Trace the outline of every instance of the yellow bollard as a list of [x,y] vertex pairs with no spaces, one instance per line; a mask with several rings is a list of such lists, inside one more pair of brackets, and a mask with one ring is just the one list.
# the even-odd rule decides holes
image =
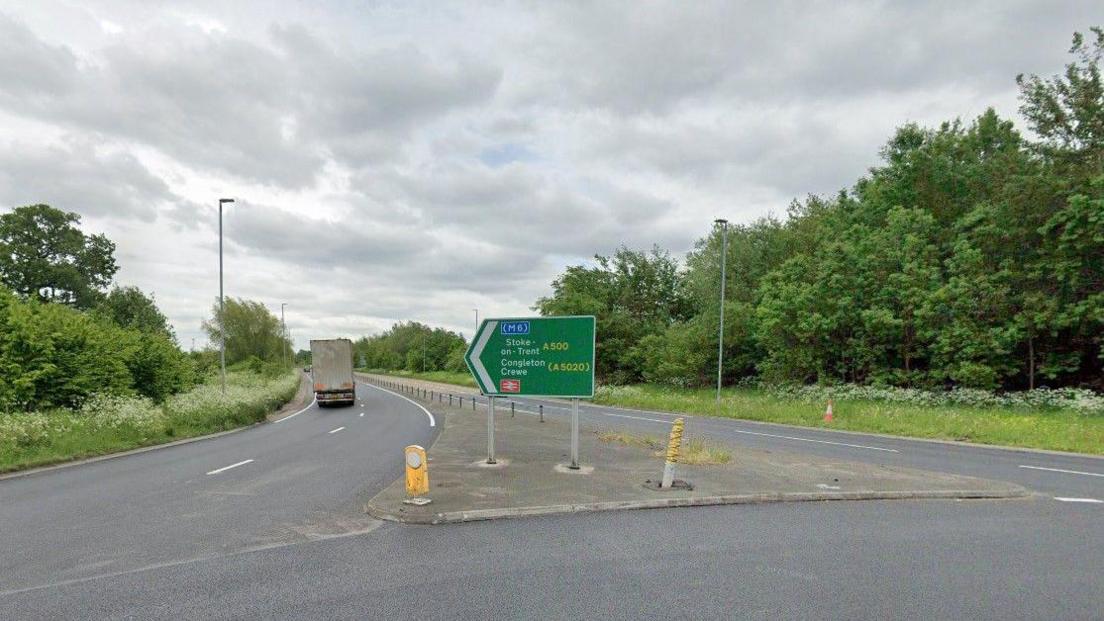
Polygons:
[[674,466],[678,461],[683,433],[684,426],[684,422],[683,418],[678,418],[674,422],[670,433],[662,482],[660,488],[671,488],[674,477]]
[[417,445],[410,445],[405,448],[406,482],[406,490],[409,497],[403,500],[404,504],[422,505],[429,504],[432,500],[423,495],[428,494],[429,486],[427,459],[425,449]]

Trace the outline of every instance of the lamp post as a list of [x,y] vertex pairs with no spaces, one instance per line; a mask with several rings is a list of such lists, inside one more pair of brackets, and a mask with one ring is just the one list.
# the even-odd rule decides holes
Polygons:
[[288,303],[281,303],[281,327],[282,331],[281,350],[283,366],[288,369],[287,358],[288,340],[287,335],[287,331],[285,317],[285,308]]
[[235,199],[221,198],[218,201],[219,213],[219,313],[220,349],[221,390],[224,395],[226,390],[225,341],[224,293],[223,276],[223,205],[229,203],[234,203]]
[[719,337],[717,371],[717,386],[716,399],[718,404],[720,403],[721,395],[723,351],[724,309],[726,276],[725,271],[727,255],[727,227],[728,221],[724,219],[716,219],[714,223],[720,225],[722,241],[722,249],[720,262],[721,268],[720,296],[719,315]]

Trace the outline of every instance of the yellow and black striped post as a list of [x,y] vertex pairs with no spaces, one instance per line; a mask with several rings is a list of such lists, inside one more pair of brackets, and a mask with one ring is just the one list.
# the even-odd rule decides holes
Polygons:
[[671,488],[674,477],[674,468],[679,456],[684,426],[684,418],[679,418],[674,421],[670,434],[661,486],[661,488]]

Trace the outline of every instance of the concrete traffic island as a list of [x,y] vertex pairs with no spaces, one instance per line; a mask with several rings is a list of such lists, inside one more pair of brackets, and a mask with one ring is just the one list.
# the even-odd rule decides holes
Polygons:
[[569,469],[570,425],[555,421],[538,422],[537,417],[519,411],[514,418],[500,409],[496,418],[496,465],[486,464],[487,429],[485,412],[431,407],[444,414],[444,428],[429,452],[429,505],[417,506],[402,503],[406,495],[404,479],[398,480],[366,503],[365,511],[378,518],[408,523],[437,524],[513,517],[607,510],[775,502],[898,499],[996,499],[1028,496],[1025,489],[1014,484],[910,469],[832,460],[813,456],[731,447],[732,459],[729,464],[709,466],[677,465],[677,478],[689,482],[693,488],[655,489],[663,471],[664,458],[650,449],[599,440],[600,429],[583,427],[580,439],[581,469]]

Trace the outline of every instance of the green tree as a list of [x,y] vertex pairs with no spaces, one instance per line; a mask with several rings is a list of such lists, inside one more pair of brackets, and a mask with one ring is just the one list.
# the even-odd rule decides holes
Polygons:
[[465,360],[465,356],[467,348],[467,344],[462,341],[453,345],[449,352],[444,366],[444,370],[456,373],[463,373],[468,371],[467,365]]
[[86,235],[79,229],[80,215],[64,212],[43,204],[17,207],[13,212],[0,215],[0,281],[23,296],[35,296],[46,301],[54,301],[81,308],[89,308],[94,306],[118,269],[114,259],[115,245],[103,235]]
[[450,369],[450,361],[456,349],[465,350],[467,345],[461,335],[441,328],[434,328],[418,322],[399,322],[381,334],[360,338],[353,344],[358,356],[363,356],[367,368],[388,370],[431,371]]
[[[291,350],[291,343],[284,337],[279,319],[261,303],[240,298],[225,298],[226,364],[235,364],[253,357],[265,362],[278,363],[284,360],[285,353],[290,360]],[[213,305],[211,318],[203,321],[202,327],[216,350],[221,342],[220,318],[221,314],[217,300]]]
[[312,361],[312,354],[310,350],[304,350],[298,350],[295,354],[295,364],[301,366],[309,366]]
[[96,307],[95,312],[108,318],[121,326],[149,333],[159,333],[173,338],[174,333],[166,317],[157,306],[152,296],[147,296],[139,289],[133,286],[123,287],[115,286]]
[[1021,90],[1021,111],[1032,129],[1042,139],[1036,147],[1060,166],[1080,171],[1079,177],[1092,178],[1104,171],[1104,83],[1101,76],[1100,63],[1104,53],[1104,28],[1092,27],[1088,41],[1082,33],[1075,33],[1070,51],[1077,59],[1066,66],[1064,74],[1045,79],[1035,75],[1026,77],[1021,74],[1016,78]]
[[157,401],[161,401],[171,395],[187,389],[196,383],[196,366],[189,355],[180,350],[169,335],[159,331],[150,332],[131,329],[125,331],[128,355],[125,361],[135,392]]
[[643,337],[663,331],[673,322],[688,316],[689,306],[683,294],[678,262],[667,253],[656,247],[647,253],[622,247],[610,257],[596,256],[594,266],[572,265],[552,283],[553,294],[538,300],[533,308],[543,315],[595,315],[597,332],[596,375],[608,383],[623,383],[642,378],[641,359],[632,350]]

